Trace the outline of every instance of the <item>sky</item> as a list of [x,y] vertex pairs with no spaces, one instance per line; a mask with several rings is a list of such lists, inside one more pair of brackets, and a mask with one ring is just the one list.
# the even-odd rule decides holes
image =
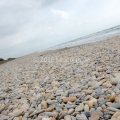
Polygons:
[[0,58],[2,58],[6,59],[12,57],[18,57],[38,51],[40,51],[53,46],[69,41],[85,36],[105,29],[119,25],[120,25],[120,0],[0,0]]

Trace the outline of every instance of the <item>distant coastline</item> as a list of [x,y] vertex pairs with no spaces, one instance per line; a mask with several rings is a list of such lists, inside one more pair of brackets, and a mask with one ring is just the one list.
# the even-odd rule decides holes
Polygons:
[[2,58],[0,58],[0,64],[3,64],[12,60],[17,59],[15,58],[9,58],[6,60],[5,60]]

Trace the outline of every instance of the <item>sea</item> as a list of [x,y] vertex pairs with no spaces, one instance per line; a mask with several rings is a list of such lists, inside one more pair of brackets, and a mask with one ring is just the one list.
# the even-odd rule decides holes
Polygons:
[[116,26],[102,31],[88,35],[74,40],[70,41],[57,45],[53,47],[51,47],[47,49],[41,50],[43,51],[50,50],[54,50],[66,48],[72,47],[88,43],[90,43],[103,40],[113,37],[120,35],[120,25],[118,26]]

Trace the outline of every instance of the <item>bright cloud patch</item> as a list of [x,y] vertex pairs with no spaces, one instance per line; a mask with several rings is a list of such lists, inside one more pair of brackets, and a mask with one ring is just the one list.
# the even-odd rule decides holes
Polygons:
[[69,15],[67,12],[59,10],[51,9],[52,12],[56,15],[61,17],[62,18],[67,19]]

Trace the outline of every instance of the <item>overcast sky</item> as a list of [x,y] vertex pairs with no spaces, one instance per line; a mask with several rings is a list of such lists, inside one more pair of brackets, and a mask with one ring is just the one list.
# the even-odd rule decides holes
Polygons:
[[48,48],[52,46],[84,36],[102,30],[118,25],[120,25],[120,0],[0,0],[0,58],[2,58],[6,59],[10,57],[17,57],[37,51]]

